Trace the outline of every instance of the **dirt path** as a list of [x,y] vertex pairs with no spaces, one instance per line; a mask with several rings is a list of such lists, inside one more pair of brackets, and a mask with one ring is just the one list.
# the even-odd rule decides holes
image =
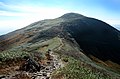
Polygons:
[[62,41],[62,39],[59,39],[61,44],[58,48],[59,51],[64,45]]

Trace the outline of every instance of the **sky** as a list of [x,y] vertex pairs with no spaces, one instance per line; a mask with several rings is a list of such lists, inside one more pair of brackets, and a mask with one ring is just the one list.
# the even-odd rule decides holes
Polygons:
[[5,34],[7,33],[26,26],[34,22],[41,20],[47,19],[51,19],[59,17],[64,14],[67,13],[73,12],[77,13],[90,17],[96,18],[105,22],[111,25],[120,25],[120,0],[0,0],[0,35]]

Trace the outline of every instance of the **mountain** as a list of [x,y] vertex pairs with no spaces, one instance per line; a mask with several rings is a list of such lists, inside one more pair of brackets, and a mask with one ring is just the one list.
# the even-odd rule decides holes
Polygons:
[[[119,31],[108,24],[104,22],[97,19],[91,18],[80,14],[74,13],[67,13],[60,17],[53,19],[49,19],[36,22],[29,25],[23,28],[12,32],[5,35],[0,36],[0,53],[1,51],[0,58],[1,56],[0,60],[5,62],[9,60],[10,59],[19,58],[19,60],[22,59],[23,56],[21,55],[28,55],[34,54],[35,51],[40,52],[45,52],[49,49],[54,51],[61,55],[66,55],[90,64],[93,66],[91,63],[93,63],[93,61],[95,61],[101,65],[101,63],[114,71],[118,70],[115,68],[120,68],[120,61],[119,63],[120,55],[120,33]],[[4,55],[3,57],[3,53],[7,53],[9,55]],[[104,70],[105,68],[105,71],[107,67],[106,67],[102,69]],[[15,54],[18,53],[20,54]],[[98,68],[99,69],[102,67]]]

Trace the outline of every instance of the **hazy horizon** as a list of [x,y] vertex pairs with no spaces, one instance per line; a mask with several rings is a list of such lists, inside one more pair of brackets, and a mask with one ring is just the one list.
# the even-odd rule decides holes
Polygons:
[[61,1],[55,0],[42,0],[44,1],[38,0],[0,0],[0,35],[5,34],[7,33],[26,26],[34,22],[45,19],[51,19],[56,18],[66,13],[74,12],[77,13],[90,17],[92,17],[103,21],[113,26],[116,25],[120,25],[120,15],[119,17],[120,11],[120,1],[118,0],[68,0],[59,0]]

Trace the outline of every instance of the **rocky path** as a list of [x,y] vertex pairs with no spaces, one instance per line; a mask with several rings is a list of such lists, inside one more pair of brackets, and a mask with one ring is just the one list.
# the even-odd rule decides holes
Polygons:
[[50,55],[53,57],[51,61],[48,61],[48,65],[46,66],[44,66],[46,67],[39,72],[35,73],[32,74],[32,79],[51,79],[51,75],[53,71],[60,68],[64,66],[61,61],[60,58],[59,60],[57,55],[55,55],[51,50]]
[[[51,79],[51,74],[56,70],[64,66],[62,62],[55,53],[51,51],[50,54],[50,56],[53,58],[51,60],[47,61],[47,65],[45,65],[43,69],[40,70],[40,72],[32,73],[22,71],[18,71],[14,72],[9,75],[5,76],[0,76],[0,79],[47,79]],[[22,76],[26,76],[26,78],[25,77],[23,78],[19,78]]]

